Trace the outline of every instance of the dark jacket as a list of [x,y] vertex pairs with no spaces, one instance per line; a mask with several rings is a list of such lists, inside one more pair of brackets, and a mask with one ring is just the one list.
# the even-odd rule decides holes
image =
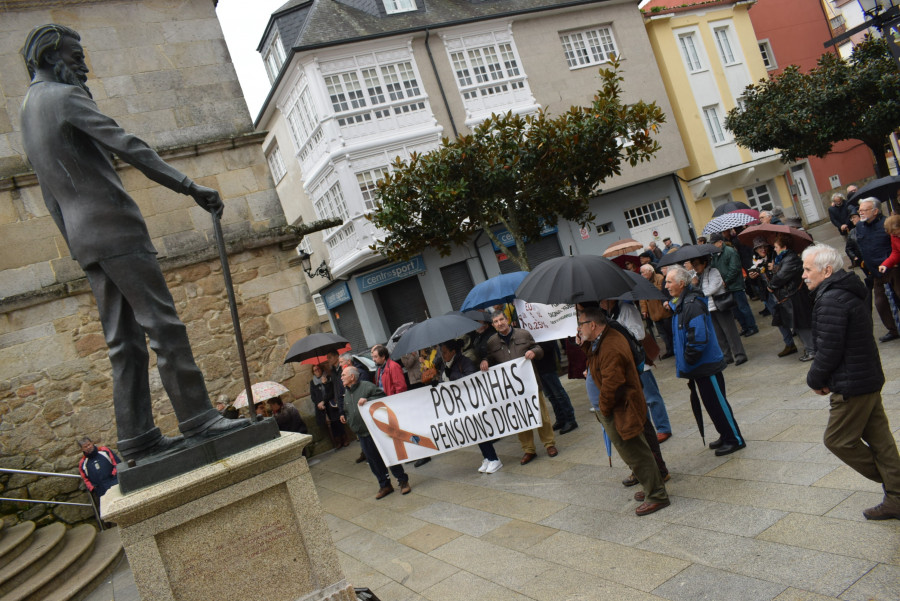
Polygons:
[[839,231],[842,225],[846,225],[850,227],[850,205],[845,201],[839,206],[830,206],[828,210],[830,221]]
[[121,461],[109,447],[95,445],[94,450],[88,455],[83,455],[79,462],[79,472],[88,490],[94,492],[99,496],[103,495],[108,489],[117,484],[117,464]]
[[880,391],[885,381],[879,354],[873,332],[873,324],[867,289],[856,274],[841,269],[821,283],[816,289],[812,325],[814,341],[815,355],[807,376],[807,384],[811,389],[820,390],[826,387],[832,392],[851,397]]
[[713,375],[724,370],[726,363],[722,352],[719,346],[709,313],[706,298],[699,295],[696,291],[686,288],[675,304],[670,303],[673,313],[673,345],[676,358],[676,375],[688,379]]
[[812,301],[807,287],[803,282],[802,275],[803,267],[801,258],[793,251],[789,249],[775,258],[776,265],[769,279],[769,287],[773,290],[776,300],[776,318],[775,325],[780,325],[793,329],[807,329],[811,327]]
[[885,232],[884,227],[885,216],[880,215],[871,223],[861,220],[855,228],[858,245],[860,249],[862,259],[865,263],[868,269],[875,273],[878,267],[891,253],[890,235]]
[[386,397],[384,391],[371,382],[360,380],[352,387],[346,388],[343,406],[344,414],[347,420],[347,424],[354,433],[361,437],[370,435],[366,425],[360,414],[361,409],[358,405],[358,401],[362,398],[366,398],[369,401]]
[[474,362],[458,350],[450,366],[445,363],[442,364],[441,369],[444,378],[449,381],[454,381],[471,374],[476,373],[478,369]]
[[713,255],[712,266],[716,268],[720,273],[728,291],[740,291],[744,289],[741,261],[737,250],[727,244],[723,244],[723,249],[721,253],[717,255]]
[[308,429],[297,408],[291,403],[284,403],[280,411],[274,414],[275,419],[278,426],[281,431],[304,433],[308,433]]
[[534,340],[529,331],[519,328],[511,328],[512,332],[509,344],[505,343],[499,333],[495,333],[487,342],[487,353],[486,358],[491,365],[495,365],[518,358],[524,357],[525,353],[529,350],[534,352],[536,360],[541,359],[544,353],[543,349]]
[[113,164],[112,153],[139,170],[152,180],[180,193],[188,194],[192,180],[164,162],[148,144],[121,129],[114,120],[100,112],[95,102],[78,86],[42,80],[39,74],[28,88],[21,115],[23,146],[38,178],[47,208],[67,243],[73,258],[82,266],[88,266],[103,259],[128,253],[155,253],[146,224],[136,203],[126,192]]

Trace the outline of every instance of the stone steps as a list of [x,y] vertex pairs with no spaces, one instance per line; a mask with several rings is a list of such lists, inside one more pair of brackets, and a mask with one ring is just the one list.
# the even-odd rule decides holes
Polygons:
[[93,525],[85,524],[69,529],[59,522],[35,530],[33,523],[27,522],[0,532],[0,601],[69,601],[82,598],[100,582],[113,568],[123,552],[117,528],[98,533]]

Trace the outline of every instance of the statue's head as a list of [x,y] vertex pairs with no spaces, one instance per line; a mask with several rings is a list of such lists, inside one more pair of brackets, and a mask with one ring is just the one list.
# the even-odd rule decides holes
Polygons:
[[90,96],[90,92],[86,85],[88,69],[85,63],[84,51],[80,43],[80,35],[74,30],[66,26],[55,24],[46,24],[34,28],[28,35],[21,52],[32,80],[38,71],[50,72],[58,82],[82,87]]

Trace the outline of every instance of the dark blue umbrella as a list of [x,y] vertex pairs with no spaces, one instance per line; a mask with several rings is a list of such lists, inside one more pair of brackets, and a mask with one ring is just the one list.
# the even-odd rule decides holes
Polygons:
[[528,272],[520,271],[500,275],[489,279],[476,285],[467,296],[460,309],[464,312],[473,309],[480,309],[510,302],[516,298],[515,291],[528,274]]

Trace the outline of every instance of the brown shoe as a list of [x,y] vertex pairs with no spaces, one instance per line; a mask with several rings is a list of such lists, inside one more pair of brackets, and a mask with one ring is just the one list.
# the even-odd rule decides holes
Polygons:
[[410,494],[411,490],[411,486],[410,486],[408,481],[407,481],[400,484],[400,490],[402,495]]
[[658,432],[657,437],[658,443],[662,443],[669,439],[671,437],[671,433]]
[[788,346],[786,345],[783,350],[778,353],[778,357],[784,357],[798,352],[797,346],[792,344]]
[[628,487],[633,486],[638,484],[639,482],[636,476],[632,472],[627,478],[622,480],[622,485]]
[[645,502],[638,506],[635,510],[636,515],[642,516],[648,515],[657,511],[670,505],[670,501],[666,501],[662,502]]
[[900,519],[900,510],[892,509],[886,506],[885,503],[881,503],[881,504],[863,511],[864,517],[868,520],[877,520]]
[[556,447],[552,445],[546,448],[548,456],[552,457],[556,457],[559,453],[557,448]]
[[375,496],[376,500],[381,499],[390,494],[394,492],[394,488],[390,485],[381,488]]
[[634,493],[633,497],[635,501],[642,502],[646,501],[645,500],[645,492],[641,490]]
[[354,461],[358,464],[363,462],[366,461],[366,457],[365,457],[364,453],[361,453],[359,457]]
[[529,463],[535,459],[537,455],[534,453],[526,452],[520,461],[520,464],[523,465]]

